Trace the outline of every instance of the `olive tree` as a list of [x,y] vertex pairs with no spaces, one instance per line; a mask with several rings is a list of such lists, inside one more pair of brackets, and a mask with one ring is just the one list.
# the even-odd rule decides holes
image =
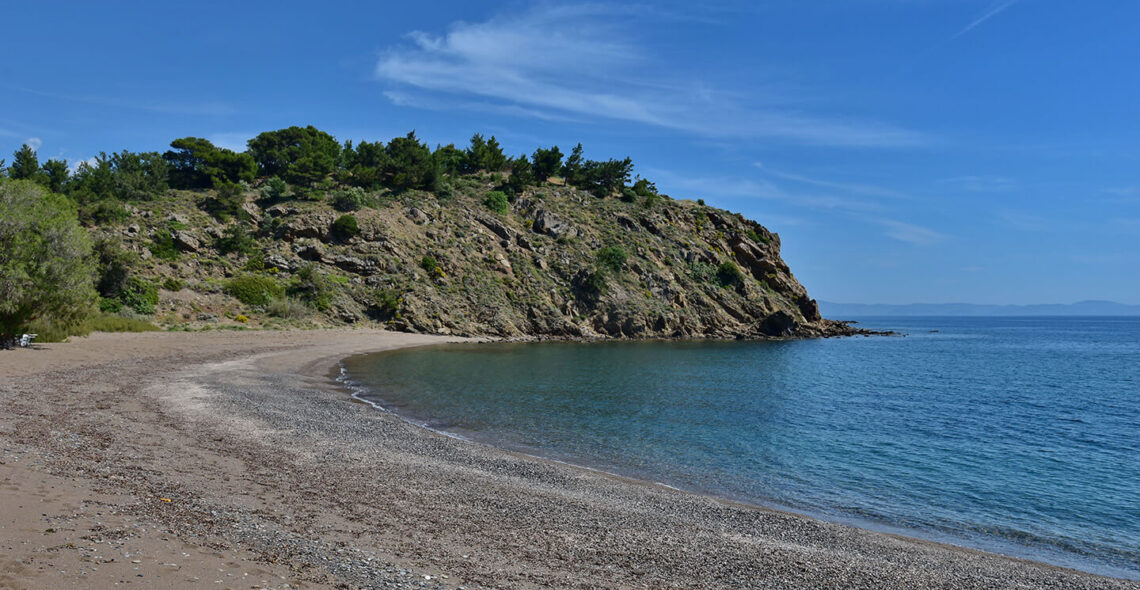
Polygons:
[[0,345],[8,346],[31,321],[47,317],[57,323],[65,324],[81,320],[91,313],[96,296],[90,238],[78,223],[76,209],[66,197],[50,193],[31,181],[0,180]]

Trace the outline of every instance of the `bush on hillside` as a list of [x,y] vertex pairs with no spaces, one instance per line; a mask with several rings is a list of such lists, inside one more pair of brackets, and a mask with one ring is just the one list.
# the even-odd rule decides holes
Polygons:
[[286,182],[279,177],[275,176],[267,180],[260,190],[260,197],[266,201],[272,202],[280,200],[286,197],[288,192],[288,186]]
[[434,274],[441,270],[440,264],[438,262],[433,256],[425,255],[420,262],[420,267],[430,274]]
[[234,217],[241,217],[244,212],[241,207],[246,203],[242,185],[230,182],[225,182],[218,185],[215,195],[201,200],[200,208],[224,223]]
[[743,273],[736,264],[730,261],[722,262],[717,268],[716,273],[717,282],[724,287],[737,285],[743,283],[745,277]]
[[222,236],[216,239],[215,246],[218,251],[223,254],[229,254],[234,253],[242,255],[248,255],[254,251],[255,242],[253,236],[240,224],[236,224],[229,227],[224,231]]
[[255,275],[242,275],[231,279],[226,282],[224,292],[247,305],[267,305],[275,298],[281,298],[284,294],[284,290],[273,278]]
[[299,319],[305,317],[309,314],[309,309],[304,303],[292,298],[284,297],[271,300],[266,307],[266,313],[272,317],[284,319]]
[[597,254],[596,259],[599,265],[614,272],[621,272],[627,259],[627,255],[623,248],[616,246],[608,246],[599,250]]
[[336,287],[331,277],[319,271],[315,265],[310,263],[303,266],[295,273],[293,280],[288,289],[289,294],[306,302],[319,311],[325,311],[331,306],[333,297],[336,291]]
[[334,192],[329,200],[331,206],[339,211],[346,212],[358,211],[364,205],[365,199],[365,194],[363,190],[359,188],[353,188],[346,190],[338,191]]
[[501,191],[490,191],[485,197],[482,204],[488,209],[499,214],[506,214],[509,210],[509,200],[506,194]]
[[159,300],[157,285],[139,277],[131,276],[126,282],[119,296],[120,301],[126,306],[140,314],[153,315]]
[[348,240],[360,234],[360,230],[356,219],[353,215],[345,214],[336,219],[332,224],[330,228],[330,232],[333,237],[339,240]]
[[154,234],[148,247],[154,257],[165,260],[175,260],[179,257],[179,252],[174,242],[171,232],[165,229],[160,229]]

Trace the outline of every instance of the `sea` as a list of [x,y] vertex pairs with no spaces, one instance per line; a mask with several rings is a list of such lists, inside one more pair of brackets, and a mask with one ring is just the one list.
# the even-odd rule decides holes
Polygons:
[[358,397],[415,423],[454,436],[714,496],[797,512],[826,520],[989,551],[1116,577],[1140,579],[1140,318],[1008,317],[861,318],[861,327],[895,331],[898,335],[772,342],[655,341],[651,342],[461,344],[408,349],[345,359],[341,372]]

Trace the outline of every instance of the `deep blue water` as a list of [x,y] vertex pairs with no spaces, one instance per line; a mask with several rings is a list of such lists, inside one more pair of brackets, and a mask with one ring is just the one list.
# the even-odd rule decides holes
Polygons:
[[862,326],[904,332],[907,336],[780,342],[700,342],[491,344],[430,347],[353,358],[344,361],[345,374],[366,398],[430,427],[506,447],[734,499],[788,508],[832,520],[989,550],[1118,577],[1140,578],[1140,318],[867,318]]

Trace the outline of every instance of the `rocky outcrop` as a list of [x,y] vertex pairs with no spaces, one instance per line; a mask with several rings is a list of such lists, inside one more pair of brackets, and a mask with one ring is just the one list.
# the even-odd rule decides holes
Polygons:
[[570,225],[559,216],[549,211],[542,209],[536,213],[532,227],[534,232],[546,234],[556,239],[565,238],[575,238],[578,234],[578,230]]
[[[171,233],[177,249],[188,254],[181,263],[154,263],[155,280],[175,273],[194,289],[217,289],[218,282],[237,273],[262,272],[285,287],[300,276],[327,275],[321,284],[336,290],[318,310],[327,323],[382,322],[391,329],[438,334],[483,335],[516,338],[785,338],[830,336],[856,333],[850,325],[821,318],[818,306],[781,258],[779,235],[734,213],[666,197],[651,205],[599,197],[568,187],[552,185],[519,193],[507,212],[490,212],[483,204],[483,189],[469,187],[445,199],[414,191],[375,200],[384,206],[354,211],[360,234],[349,240],[336,240],[328,233],[331,222],[343,214],[318,201],[286,201],[262,209],[251,203],[247,221],[232,221],[256,237],[256,245],[244,254],[220,254],[209,236],[224,236],[228,226],[208,219],[194,208],[193,194],[177,222],[191,227]],[[136,228],[152,226],[141,207],[117,234],[145,259],[147,234]],[[237,307],[231,311],[255,318],[260,310]]]
[[188,231],[175,231],[170,234],[175,247],[184,252],[194,253],[198,252],[201,246],[200,240]]

